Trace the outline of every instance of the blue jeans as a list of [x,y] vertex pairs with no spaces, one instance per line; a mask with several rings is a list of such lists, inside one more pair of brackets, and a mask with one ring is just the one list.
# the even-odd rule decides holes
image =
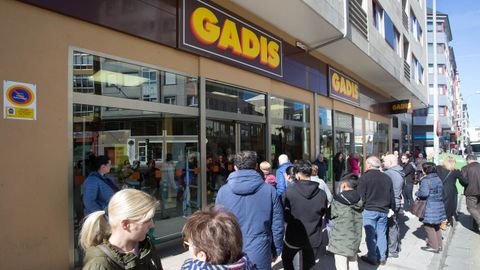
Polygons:
[[363,224],[365,229],[366,235],[366,242],[368,250],[368,258],[372,260],[379,260],[381,261],[386,260],[387,240],[386,230],[387,228],[387,213],[377,211],[363,210]]

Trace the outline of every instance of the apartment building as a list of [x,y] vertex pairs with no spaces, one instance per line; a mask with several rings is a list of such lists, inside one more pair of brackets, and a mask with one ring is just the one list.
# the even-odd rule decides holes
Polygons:
[[[142,186],[144,190],[162,198],[168,219],[156,214],[154,236],[157,243],[179,238],[185,220],[193,211],[214,201],[217,191],[233,169],[232,156],[239,150],[256,150],[261,160],[269,160],[275,167],[278,155],[285,153],[293,160],[314,158],[320,152],[330,160],[335,153],[369,155],[381,155],[395,149],[408,149],[411,132],[409,110],[426,107],[428,100],[425,69],[427,65],[425,1],[351,0],[340,1],[288,0],[247,0],[215,1],[199,0],[59,1],[0,1],[0,30],[8,42],[2,42],[1,80],[25,89],[33,88],[36,117],[29,121],[10,118],[6,111],[1,119],[3,154],[1,160],[5,168],[0,191],[0,202],[2,209],[4,229],[0,234],[6,243],[0,252],[6,259],[2,266],[7,269],[71,269],[81,264],[77,241],[79,222],[83,214],[80,190],[83,180],[88,176],[87,157],[94,155],[107,155],[112,161],[111,177],[120,185],[128,181],[140,182],[149,160],[163,171],[158,177],[170,184],[160,195],[154,187]],[[131,163],[139,164],[138,170],[126,178],[122,170]]]
[[[439,137],[440,147],[447,151],[458,148],[457,143],[458,129],[457,122],[459,106],[457,97],[460,93],[459,84],[459,79],[455,59],[454,51],[450,44],[453,38],[450,26],[448,15],[444,13],[437,11],[436,26],[433,25],[433,19],[432,10],[429,8],[427,18],[428,58],[429,102],[429,107],[414,112],[414,127],[413,136],[415,148],[422,150],[426,147],[433,146],[433,138],[434,134],[433,127],[434,120],[433,111],[433,99],[434,91],[438,91],[438,106],[439,116],[437,133]],[[434,50],[437,52],[437,67],[435,69],[433,64]],[[437,81],[438,87],[434,90],[434,72],[437,72]],[[433,44],[433,34],[436,30],[437,38],[437,44]]]

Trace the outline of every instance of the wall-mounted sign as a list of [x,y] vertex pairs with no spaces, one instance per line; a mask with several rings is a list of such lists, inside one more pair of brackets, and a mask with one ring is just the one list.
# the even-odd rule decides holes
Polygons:
[[346,75],[342,73],[331,67],[329,67],[329,96],[336,99],[355,105],[360,106],[359,86],[358,82],[357,82]]
[[381,114],[394,114],[411,113],[412,111],[412,105],[410,101],[411,100],[400,100],[396,101],[383,103],[380,103],[372,105],[372,108],[374,112]]
[[225,10],[218,7],[208,2],[199,0],[183,0],[180,39],[180,47],[196,53],[211,57],[217,58],[251,69],[279,77],[283,77],[282,61],[283,53],[281,40]]
[[10,81],[4,81],[3,85],[4,93],[4,119],[36,120],[36,85],[32,84]]
[[388,103],[389,107],[390,114],[399,114],[403,113],[412,112],[412,105],[410,101],[411,100],[398,100],[400,101],[396,101]]

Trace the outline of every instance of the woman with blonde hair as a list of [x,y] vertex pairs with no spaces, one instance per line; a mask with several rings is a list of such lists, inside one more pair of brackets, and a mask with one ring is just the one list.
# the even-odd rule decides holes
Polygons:
[[153,220],[152,220],[159,203],[150,195],[142,191],[133,189],[125,189],[116,193],[109,202],[108,206],[108,210],[94,212],[87,216],[80,232],[79,241],[81,246],[86,252],[83,269],[104,269],[108,270],[115,269],[163,269],[161,263],[160,259],[157,255],[154,245],[151,240],[147,235],[148,230],[153,227]]
[[456,187],[456,183],[457,179],[462,179],[463,176],[459,170],[455,168],[456,161],[452,156],[447,156],[444,160],[442,166],[437,166],[437,173],[442,181],[443,185],[443,195],[445,208],[447,219],[449,224],[452,224],[453,218],[457,219],[457,213],[456,213],[458,197],[458,192]]

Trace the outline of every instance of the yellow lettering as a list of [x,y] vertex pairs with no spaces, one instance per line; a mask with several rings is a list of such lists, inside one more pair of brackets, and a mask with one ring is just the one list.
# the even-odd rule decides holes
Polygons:
[[267,65],[268,63],[268,57],[267,44],[267,40],[265,37],[261,36],[260,39],[260,64]]
[[268,66],[272,68],[277,68],[280,63],[280,58],[278,53],[279,47],[279,46],[276,42],[272,41],[271,40],[268,44]]
[[242,54],[245,58],[250,59],[254,59],[259,55],[260,51],[260,43],[257,36],[256,37],[255,33],[250,30],[246,28],[242,27],[241,30],[242,50]]
[[192,14],[190,23],[193,35],[201,42],[208,45],[214,43],[218,39],[220,32],[220,28],[216,24],[218,23],[218,19],[213,12],[203,7],[198,7]]
[[231,49],[233,54],[240,55],[242,54],[242,49],[241,47],[237,29],[236,25],[233,21],[226,19],[222,28],[222,29],[217,47],[224,50]]
[[332,75],[332,87],[334,91],[339,92],[340,92],[340,84],[339,79],[340,79],[338,74],[334,72]]

